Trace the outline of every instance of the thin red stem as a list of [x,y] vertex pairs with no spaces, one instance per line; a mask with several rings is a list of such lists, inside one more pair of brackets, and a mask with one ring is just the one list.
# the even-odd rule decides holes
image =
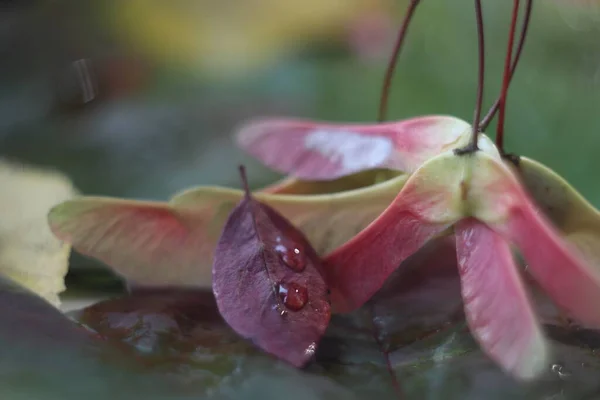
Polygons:
[[513,5],[512,18],[510,27],[508,45],[505,60],[502,88],[499,100],[499,114],[496,137],[496,145],[500,152],[504,154],[503,144],[504,132],[504,126],[506,111],[506,102],[511,74],[510,68],[513,49],[516,26],[518,15],[520,0],[514,0]]
[[480,122],[484,88],[485,58],[485,50],[484,29],[481,0],[475,0],[475,7],[477,27],[478,49],[478,74],[477,93],[476,104],[474,114],[472,136],[470,147],[472,152],[478,149],[477,143],[479,122]]
[[[517,66],[518,65],[528,31],[531,13],[533,5],[533,0],[526,0],[525,10],[520,37],[515,56],[513,60],[509,80],[509,84],[513,77]],[[498,98],[488,112],[481,122],[479,128],[480,131],[484,131],[495,116],[499,108],[500,98]]]
[[380,101],[378,117],[378,122],[383,122],[386,117],[388,103],[391,84],[400,53],[411,21],[416,8],[420,2],[420,0],[410,0],[410,2],[406,12],[400,29],[397,38],[392,55],[388,64],[384,80]]

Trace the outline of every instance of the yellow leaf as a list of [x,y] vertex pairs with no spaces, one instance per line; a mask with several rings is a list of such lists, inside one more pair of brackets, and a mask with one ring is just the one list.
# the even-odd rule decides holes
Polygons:
[[68,269],[68,263],[71,247],[57,239],[51,232],[47,223],[47,214],[51,207],[72,197],[76,192],[70,181],[60,173],[36,168],[0,160],[0,273],[33,291],[57,307],[60,303],[58,295],[65,289],[64,278]]

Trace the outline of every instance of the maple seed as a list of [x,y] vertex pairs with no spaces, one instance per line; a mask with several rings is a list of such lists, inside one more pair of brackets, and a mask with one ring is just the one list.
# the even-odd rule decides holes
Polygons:
[[278,293],[281,300],[287,308],[293,311],[299,311],[305,306],[308,301],[308,292],[307,288],[303,286],[293,282],[291,283],[280,283],[278,286]]

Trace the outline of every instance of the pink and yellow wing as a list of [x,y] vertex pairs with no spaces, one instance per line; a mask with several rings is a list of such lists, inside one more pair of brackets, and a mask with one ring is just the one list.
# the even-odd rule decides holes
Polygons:
[[216,215],[220,202],[206,202],[203,209],[191,213],[187,210],[179,211],[165,203],[132,201],[107,198],[86,197],[65,202],[53,208],[49,215],[50,228],[57,237],[72,244],[75,249],[85,255],[93,257],[105,263],[131,281],[144,285],[209,286],[212,262],[212,251],[220,232],[212,232],[207,228]]
[[444,168],[455,155],[449,152],[425,163],[410,177],[401,191],[386,209],[368,226],[346,243],[329,254],[324,260],[329,285],[332,289],[332,304],[335,310],[342,312],[350,311],[361,306],[380,288],[391,273],[399,267],[401,263],[418,250],[433,237],[443,232],[462,216],[462,210],[460,186],[456,184],[464,174],[461,164],[456,168]]
[[[168,203],[132,201],[108,198],[86,197],[71,200],[53,208],[49,215],[49,224],[54,234],[83,254],[101,260],[136,286],[194,286],[209,287],[211,283],[211,271],[215,246],[230,212],[243,199],[243,192],[239,190],[214,187],[202,187],[186,191],[176,196]],[[320,253],[328,252],[346,241],[376,218],[393,199],[405,182],[407,177],[401,175],[380,184],[333,194],[313,195],[279,195],[275,193],[256,193],[255,197],[276,209],[301,229]]]
[[560,307],[581,323],[591,328],[600,328],[600,268],[590,262],[596,260],[586,260],[576,247],[565,241],[534,206],[527,197],[523,196],[524,200],[521,207],[515,208],[509,220],[500,226],[499,230],[504,233],[516,244],[526,260],[529,271],[540,285],[556,303]]
[[527,269],[539,284],[558,306],[567,312],[575,319],[589,328],[600,328],[600,267],[598,258],[583,252],[571,243],[556,230],[526,192],[514,174],[505,166],[494,160],[490,165],[494,174],[499,177],[494,183],[477,189],[488,204],[500,210],[505,209],[503,218],[490,222],[490,226],[495,229],[516,245],[524,257],[528,267]]
[[237,143],[244,150],[269,167],[282,173],[306,180],[330,180],[362,171],[378,168],[386,168],[410,173],[427,160],[451,148],[458,147],[467,136],[470,127],[467,123],[454,117],[446,116],[425,116],[392,123],[376,124],[332,124],[305,120],[283,119],[267,119],[252,121],[241,127],[236,136]]
[[548,357],[548,350],[546,342],[516,265],[509,246],[504,237],[477,220],[470,218],[458,223],[455,227],[458,266],[461,279],[461,289],[467,321],[471,332],[486,354],[501,366],[504,370],[520,379],[531,379],[537,376],[547,367]]

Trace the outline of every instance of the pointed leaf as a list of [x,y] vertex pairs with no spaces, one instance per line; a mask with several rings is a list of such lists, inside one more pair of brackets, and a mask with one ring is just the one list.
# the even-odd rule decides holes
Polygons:
[[588,327],[600,328],[600,268],[595,264],[590,264],[575,247],[561,237],[532,201],[509,168],[497,161],[484,155],[478,155],[479,164],[474,169],[473,181],[480,184],[471,188],[471,195],[478,200],[476,216],[503,234],[516,244],[528,264],[528,269],[541,286],[557,304],[574,318]]
[[360,124],[332,124],[305,120],[267,119],[250,122],[242,127],[236,137],[238,145],[266,165],[280,172],[308,180],[330,180],[361,171],[377,168],[387,168],[410,173],[428,159],[452,148],[460,146],[464,140],[468,140],[469,124],[457,118],[446,116],[427,116],[390,123],[372,125]]
[[470,218],[459,222],[455,228],[457,254],[465,312],[471,332],[486,353],[505,370],[518,378],[525,379],[535,378],[546,369],[548,351],[544,338],[514,261],[508,244],[503,237],[475,219]]
[[461,184],[465,171],[465,159],[455,157],[453,153],[449,152],[428,161],[411,176],[402,190],[390,205],[378,218],[351,240],[330,254],[325,259],[328,282],[332,289],[332,304],[335,310],[344,312],[357,308],[369,299],[383,284],[389,275],[408,257],[424,245],[429,239],[441,233],[463,215]]
[[229,216],[215,250],[213,268],[213,290],[220,313],[228,324],[240,335],[250,339],[258,346],[298,367],[302,366],[313,357],[318,343],[326,330],[330,317],[330,306],[328,300],[328,290],[322,275],[323,269],[319,257],[301,232],[272,208],[255,200],[246,188],[246,196]]

